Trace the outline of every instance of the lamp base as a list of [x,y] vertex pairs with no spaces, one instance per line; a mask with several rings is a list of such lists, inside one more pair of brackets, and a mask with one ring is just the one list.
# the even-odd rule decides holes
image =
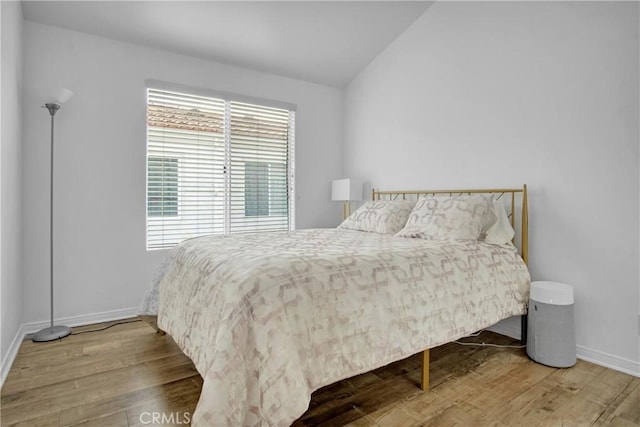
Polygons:
[[64,326],[52,326],[41,330],[36,333],[32,338],[32,342],[46,342],[61,339],[71,334],[71,328]]
[[350,215],[350,201],[345,200],[343,203],[343,220],[346,220]]

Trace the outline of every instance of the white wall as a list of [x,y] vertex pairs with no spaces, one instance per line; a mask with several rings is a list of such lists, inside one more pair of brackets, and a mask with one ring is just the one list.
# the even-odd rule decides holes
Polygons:
[[348,85],[345,92],[344,149],[346,175],[363,179],[382,189],[517,186],[527,182],[530,192],[530,267],[533,279],[562,281],[574,285],[578,351],[640,373],[638,317],[639,309],[639,243],[638,2],[437,2]]
[[165,251],[145,251],[145,107],[145,78],[153,79],[297,104],[296,129],[296,220],[297,228],[335,225],[341,206],[330,201],[330,181],[341,175],[342,98],[339,90],[276,76],[33,23],[25,21],[25,79],[24,116],[29,118],[24,127],[24,266],[24,317],[26,322],[45,320],[48,315],[48,172],[49,114],[41,108],[50,89],[60,87],[70,88],[76,95],[56,114],[56,183],[55,214],[56,318],[137,307]]
[[21,6],[19,2],[1,1],[0,5],[1,27],[1,78],[0,89],[1,93],[0,126],[1,130],[0,159],[0,285],[0,308],[1,314],[0,347],[0,356],[2,363],[2,381],[8,370],[7,362],[12,342],[16,336],[22,321],[22,297],[20,252],[21,254],[21,176],[22,163],[21,148],[21,104],[23,47],[22,28],[23,24]]

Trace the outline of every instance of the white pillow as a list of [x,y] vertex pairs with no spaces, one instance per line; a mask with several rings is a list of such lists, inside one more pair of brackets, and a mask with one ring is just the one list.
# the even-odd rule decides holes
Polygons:
[[406,226],[395,235],[402,237],[411,237],[442,241],[478,240],[482,231],[484,218],[489,206],[487,199],[481,196],[476,196],[460,198],[449,198],[430,196],[419,200],[408,218]]
[[509,242],[513,239],[515,232],[510,222],[503,203],[495,200],[491,205],[492,210],[496,218],[495,222],[485,231],[484,241],[491,244],[501,245]]
[[490,196],[479,196],[485,199],[487,204],[487,208],[485,213],[482,219],[482,226],[480,235],[478,240],[485,241],[487,231],[495,224],[498,218],[496,214],[493,205],[495,200]]
[[348,229],[385,234],[395,234],[404,226],[416,202],[407,200],[389,201],[385,199],[380,201],[370,201],[365,203],[352,214],[342,223],[337,227]]

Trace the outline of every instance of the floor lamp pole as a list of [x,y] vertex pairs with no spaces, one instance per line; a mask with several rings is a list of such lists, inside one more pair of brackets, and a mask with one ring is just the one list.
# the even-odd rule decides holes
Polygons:
[[57,103],[48,103],[44,105],[49,111],[51,118],[51,141],[50,145],[51,149],[50,160],[50,326],[37,332],[31,339],[35,342],[47,342],[63,338],[71,334],[71,329],[66,326],[54,326],[54,238],[54,219],[53,215],[54,197],[54,117],[61,105]]

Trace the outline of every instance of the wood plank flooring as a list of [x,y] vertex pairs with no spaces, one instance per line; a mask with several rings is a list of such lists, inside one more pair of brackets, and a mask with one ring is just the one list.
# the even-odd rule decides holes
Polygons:
[[[294,423],[294,427],[315,426],[584,426],[591,425],[640,426],[640,379],[582,361],[571,369],[554,369],[537,364],[527,359],[524,349],[465,346],[452,343],[431,350],[431,388],[425,392],[420,390],[420,354],[385,367],[324,387],[314,393],[308,411]],[[61,341],[46,343],[24,341],[1,392],[0,421],[1,426],[106,426],[185,425],[196,406],[203,381],[190,361],[167,336],[160,336],[144,322],[131,322],[102,331],[69,336]],[[518,345],[515,340],[489,332],[465,341]],[[152,422],[153,413],[165,414],[165,422]],[[74,329],[74,333],[98,328],[104,325],[93,325]]]

